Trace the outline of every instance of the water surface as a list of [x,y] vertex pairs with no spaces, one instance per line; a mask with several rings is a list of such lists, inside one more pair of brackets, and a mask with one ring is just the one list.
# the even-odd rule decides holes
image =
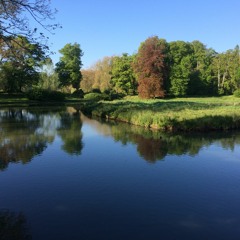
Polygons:
[[15,108],[0,109],[0,239],[31,239],[35,240],[90,239],[132,239],[240,239],[240,132],[193,134],[166,134],[124,124],[100,122],[86,117],[74,107],[62,108],[31,107],[23,109]]

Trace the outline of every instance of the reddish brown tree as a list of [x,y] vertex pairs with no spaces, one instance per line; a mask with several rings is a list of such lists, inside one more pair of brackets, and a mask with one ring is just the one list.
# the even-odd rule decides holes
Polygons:
[[165,51],[166,53],[167,44],[165,40],[160,39],[156,36],[149,38],[141,44],[136,57],[135,62],[133,67],[137,77],[138,81],[138,93],[141,98],[146,98],[165,97],[164,85],[164,81],[166,80],[166,56]]

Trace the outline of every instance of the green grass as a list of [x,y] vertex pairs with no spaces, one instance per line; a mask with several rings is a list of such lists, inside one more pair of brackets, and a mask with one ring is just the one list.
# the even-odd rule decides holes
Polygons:
[[224,97],[192,98],[181,98],[158,100],[160,99],[150,100],[142,100],[137,97],[128,97],[122,100],[108,101],[101,101],[97,103],[86,104],[83,110],[95,116],[126,122],[136,125],[157,129],[173,131],[191,131],[196,130],[200,131],[215,130],[220,130],[236,129],[240,128],[240,99],[233,96],[226,96]]

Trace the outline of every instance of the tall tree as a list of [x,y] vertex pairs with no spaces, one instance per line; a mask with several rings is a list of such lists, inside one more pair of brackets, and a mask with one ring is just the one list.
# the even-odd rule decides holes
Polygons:
[[60,84],[63,87],[67,87],[71,86],[76,89],[78,90],[80,86],[80,82],[82,78],[81,72],[80,70],[82,66],[82,63],[81,58],[83,55],[83,53],[81,49],[79,44],[75,43],[73,44],[67,44],[61,49],[59,51],[62,55],[59,62],[56,65],[56,70],[58,74],[59,78]]
[[211,95],[216,94],[216,85],[214,79],[213,72],[211,66],[216,53],[212,48],[208,49],[204,44],[199,41],[194,40],[196,41],[191,42],[191,44],[193,51],[193,68],[190,77],[190,79],[188,87],[188,94],[191,95]]
[[149,38],[142,43],[139,48],[135,61],[134,66],[134,70],[136,74],[138,82],[138,88],[139,96],[143,98],[147,98],[164,97],[165,95],[164,87],[164,83],[166,80],[166,54],[167,44],[165,40],[161,40],[156,36]]
[[213,63],[213,69],[215,76],[218,88],[218,92],[221,94],[232,94],[238,87],[239,89],[240,81],[240,56],[239,47],[237,46],[233,49],[228,50],[224,53],[220,53],[215,56]]
[[112,69],[112,67],[113,61],[115,57],[114,56],[110,57],[106,56],[104,58],[97,61],[91,68],[91,69],[95,71],[95,74],[93,87],[94,89],[98,89],[102,92],[103,92],[112,88],[111,83],[111,77],[110,73]]
[[11,92],[17,92],[21,91],[25,88],[31,87],[33,85],[37,83],[39,79],[39,75],[37,69],[45,58],[45,55],[42,48],[39,44],[34,44],[30,43],[28,39],[22,36],[19,36],[11,40],[11,48],[5,43],[1,45],[1,52],[0,81],[0,86],[4,91]]
[[95,71],[92,69],[84,69],[80,72],[82,72],[82,80],[80,86],[82,90],[86,93],[91,91],[93,88],[94,81],[95,75]]
[[58,90],[59,86],[58,74],[55,72],[54,65],[50,57],[46,59],[41,67],[40,78],[38,85],[39,88],[49,90]]
[[193,50],[190,43],[187,43],[183,41],[175,41],[169,43],[170,59],[170,63],[171,67],[169,79],[170,79],[170,93],[175,96],[183,96],[187,94],[189,81],[190,81],[190,77],[193,67],[194,63],[193,62]]
[[137,84],[134,72],[133,71],[132,65],[133,61],[133,56],[128,56],[128,54],[124,54],[120,57],[116,57],[114,58],[111,72],[111,83],[113,87],[113,88],[117,93],[121,93],[127,95],[132,95],[136,93],[137,88]]

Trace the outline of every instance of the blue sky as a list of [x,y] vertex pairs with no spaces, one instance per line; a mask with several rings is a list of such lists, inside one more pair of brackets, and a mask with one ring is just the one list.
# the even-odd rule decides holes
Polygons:
[[51,50],[57,53],[52,58],[56,63],[61,55],[57,52],[66,44],[76,42],[80,44],[84,54],[82,60],[84,65],[83,68],[88,68],[98,60],[106,56],[119,55],[123,53],[127,53],[131,54],[137,51],[140,44],[149,37],[156,35],[160,38],[165,38],[168,42],[178,40],[189,41],[198,40],[219,52],[222,52],[235,47],[240,41],[240,16],[239,12],[240,8],[240,0],[139,0],[52,0],[52,7],[57,8],[56,21],[64,27],[56,31],[55,35],[50,36]]

